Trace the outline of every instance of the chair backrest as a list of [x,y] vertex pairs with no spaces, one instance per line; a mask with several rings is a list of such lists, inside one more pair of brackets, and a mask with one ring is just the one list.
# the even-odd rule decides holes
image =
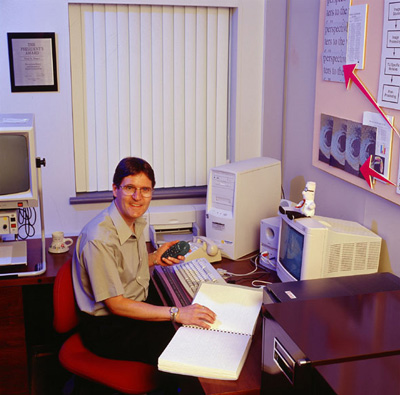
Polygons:
[[56,276],[53,292],[53,303],[54,313],[53,326],[58,333],[67,333],[77,326],[79,320],[73,287],[72,272],[72,259],[68,259],[59,270]]

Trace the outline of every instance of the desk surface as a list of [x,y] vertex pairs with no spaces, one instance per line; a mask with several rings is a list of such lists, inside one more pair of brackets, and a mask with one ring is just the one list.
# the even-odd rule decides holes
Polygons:
[[[200,378],[198,380],[203,388],[197,392],[193,392],[193,388],[186,393],[193,395],[196,393],[214,394],[259,394],[261,387],[261,365],[262,333],[261,328],[262,322],[261,317],[259,317],[249,353],[238,380],[220,380]],[[245,274],[250,272],[254,269],[254,265],[249,260],[237,261],[232,261],[224,258],[221,262],[214,264],[216,268],[220,267],[236,274],[240,273]],[[258,272],[248,276],[236,276],[232,278],[236,284],[245,285],[249,286],[254,279],[272,282],[279,281],[275,273],[263,271],[261,268]],[[165,304],[168,304],[162,290],[155,284],[158,291]]]
[[[72,256],[74,245],[73,245],[68,252],[57,254],[53,254],[48,252],[51,242],[51,238],[46,239],[46,271],[44,274],[36,276],[21,277],[9,279],[8,278],[0,277],[0,287],[9,286],[15,286],[36,284],[45,283],[53,283],[57,273],[61,266]],[[26,265],[10,266],[0,267],[0,273],[28,272],[35,271],[35,265],[41,262],[42,258],[41,239],[27,239],[27,258],[28,264]],[[75,241],[76,237],[71,238]]]

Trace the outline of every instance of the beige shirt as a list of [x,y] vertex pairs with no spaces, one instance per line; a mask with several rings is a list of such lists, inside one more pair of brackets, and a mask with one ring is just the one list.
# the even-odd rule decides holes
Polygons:
[[136,301],[142,301],[147,298],[150,275],[148,263],[148,254],[143,232],[146,222],[142,217],[135,221],[135,231],[134,235],[119,213],[113,201],[109,207],[100,213],[84,227],[78,238],[73,258],[73,267],[72,271],[75,295],[79,308],[86,313],[98,316],[110,314],[105,305],[104,300],[108,298],[120,295]]

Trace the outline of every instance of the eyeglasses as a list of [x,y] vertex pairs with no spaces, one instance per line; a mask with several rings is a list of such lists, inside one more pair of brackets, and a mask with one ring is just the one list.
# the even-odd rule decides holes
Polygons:
[[140,191],[142,197],[147,198],[152,196],[153,189],[149,187],[138,188],[132,185],[126,185],[124,186],[120,186],[124,195],[128,196],[132,196],[136,194],[136,193]]

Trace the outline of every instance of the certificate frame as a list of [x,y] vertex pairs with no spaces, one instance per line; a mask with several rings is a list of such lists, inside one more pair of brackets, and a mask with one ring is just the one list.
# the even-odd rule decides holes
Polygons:
[[53,91],[58,91],[57,69],[55,33],[48,33],[42,32],[40,33],[7,33],[8,37],[9,64],[10,70],[11,92],[30,92]]

